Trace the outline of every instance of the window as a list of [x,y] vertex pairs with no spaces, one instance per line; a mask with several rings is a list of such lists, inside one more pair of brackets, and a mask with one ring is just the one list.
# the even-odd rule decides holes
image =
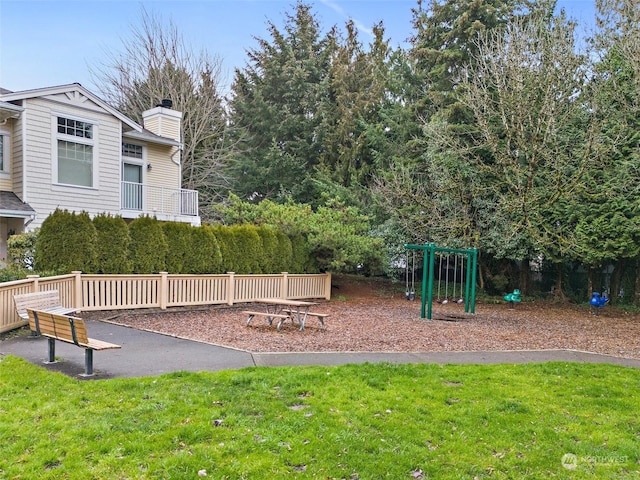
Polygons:
[[93,125],[87,122],[61,117],[57,117],[57,177],[58,183],[89,187],[93,187],[93,158],[94,148],[93,143],[94,133]]
[[5,170],[5,146],[6,142],[5,137],[4,135],[0,134],[0,172],[4,172]]
[[0,130],[0,173],[4,176],[9,173],[10,165],[10,141],[9,132],[4,130]]
[[79,121],[65,118],[62,117],[58,117],[58,133],[92,139],[92,129],[93,125],[86,122]]
[[125,157],[140,159],[144,158],[143,157],[143,146],[127,143],[122,143],[122,155]]

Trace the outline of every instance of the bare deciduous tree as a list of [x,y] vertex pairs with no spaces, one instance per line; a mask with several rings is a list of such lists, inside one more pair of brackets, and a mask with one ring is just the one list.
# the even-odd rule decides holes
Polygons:
[[183,113],[182,129],[183,137],[182,165],[183,187],[199,190],[201,215],[206,219],[210,204],[226,193],[228,182],[225,172],[227,160],[234,147],[229,139],[227,115],[221,94],[222,64],[221,59],[204,51],[196,54],[185,42],[172,21],[164,25],[159,18],[143,9],[141,23],[132,27],[131,36],[122,40],[123,50],[121,54],[111,54],[103,64],[92,68],[92,75],[96,78],[100,93],[105,100],[123,113],[140,122],[142,112],[157,105],[164,98],[172,99],[175,109]]

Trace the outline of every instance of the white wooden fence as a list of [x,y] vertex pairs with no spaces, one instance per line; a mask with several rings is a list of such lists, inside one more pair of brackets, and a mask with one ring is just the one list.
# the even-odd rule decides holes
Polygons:
[[34,275],[22,280],[0,283],[0,333],[23,326],[27,323],[16,314],[13,299],[14,295],[39,291],[58,290],[62,306],[74,307],[81,311],[150,308],[165,309],[169,307],[243,303],[263,298],[279,298],[296,299],[319,298],[330,299],[331,289],[331,274],[291,274],[287,273],[267,275],[237,275],[233,272],[217,275],[175,275],[164,272],[146,275],[96,275],[74,272],[70,274],[44,278]]

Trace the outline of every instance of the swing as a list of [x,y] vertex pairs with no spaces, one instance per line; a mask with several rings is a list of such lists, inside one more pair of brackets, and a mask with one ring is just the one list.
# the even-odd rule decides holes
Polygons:
[[412,274],[411,285],[411,289],[409,289],[409,255],[407,251],[406,266],[406,288],[405,295],[407,300],[411,301],[415,301],[415,250],[412,253],[412,262],[411,266]]
[[449,254],[447,254],[446,268],[445,279],[445,296],[442,302],[443,305],[446,305],[448,302],[448,294],[449,274],[449,263],[450,257],[449,259]]
[[442,303],[442,299],[440,294],[441,292],[442,262],[442,255],[439,255],[439,261],[438,280],[437,297],[436,299],[437,303]]
[[464,257],[461,257],[460,274],[460,287],[459,296],[457,301],[458,305],[464,303],[463,291],[464,273]]

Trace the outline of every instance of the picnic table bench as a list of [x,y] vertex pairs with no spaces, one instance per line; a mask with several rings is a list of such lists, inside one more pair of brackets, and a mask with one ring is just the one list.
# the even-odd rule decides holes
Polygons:
[[72,313],[77,312],[76,308],[63,307],[60,302],[59,295],[57,290],[49,290],[30,293],[14,295],[14,302],[18,315],[25,320],[29,319],[27,309],[50,312],[65,315]]
[[[321,329],[325,331],[325,326],[324,319],[330,316],[326,313],[312,312],[310,311],[306,313],[307,317],[312,316],[313,318],[313,316],[317,317],[317,318],[321,325]],[[282,311],[290,315],[295,313],[296,312],[289,309],[283,309]]]
[[85,372],[83,376],[93,376],[93,350],[119,349],[122,346],[111,343],[94,339],[88,337],[87,332],[86,325],[83,319],[76,317],[58,314],[39,310],[27,309],[30,328],[37,335],[41,335],[48,338],[48,360],[44,363],[55,363],[55,341],[57,340],[72,344],[85,349]]
[[249,315],[246,326],[250,325],[251,320],[256,316],[262,316],[267,318],[270,326],[275,318],[279,319],[276,330],[280,331],[282,325],[288,318],[300,325],[299,330],[304,330],[306,320],[309,315],[317,317],[321,324],[323,331],[325,328],[324,319],[330,315],[322,313],[309,312],[310,307],[317,305],[317,303],[311,302],[278,298],[267,298],[254,301],[265,305],[265,311],[243,311],[242,313]]

